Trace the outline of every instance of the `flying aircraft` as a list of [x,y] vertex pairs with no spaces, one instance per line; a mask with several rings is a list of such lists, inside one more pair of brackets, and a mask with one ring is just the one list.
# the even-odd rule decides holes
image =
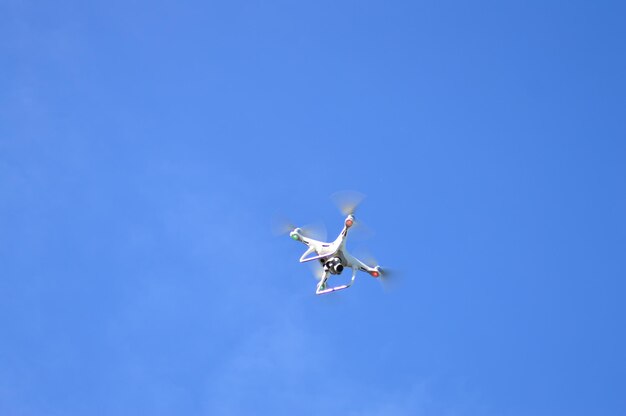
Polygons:
[[[331,242],[326,242],[315,239],[303,228],[288,225],[289,235],[293,240],[303,243],[308,247],[299,260],[302,263],[317,261],[321,266],[318,285],[315,292],[318,296],[349,288],[354,282],[358,271],[365,272],[375,278],[384,277],[387,273],[378,265],[370,266],[349,253],[346,247],[349,232],[356,222],[354,212],[364,197],[361,193],[350,192],[335,194],[333,199],[337,201],[341,211],[345,216],[343,228],[335,240]],[[341,275],[346,268],[351,269],[352,275],[350,281],[346,284],[330,287],[326,284],[331,275]]]

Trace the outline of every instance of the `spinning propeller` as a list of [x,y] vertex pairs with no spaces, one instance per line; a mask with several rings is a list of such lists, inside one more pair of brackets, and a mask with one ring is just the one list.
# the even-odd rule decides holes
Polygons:
[[377,276],[373,274],[371,275],[378,279],[385,288],[386,290],[390,289],[397,280],[398,275],[395,269],[384,268],[380,267],[378,261],[367,251],[361,248],[356,250],[358,259],[359,257],[362,262],[371,268],[375,268],[379,274]]
[[323,222],[317,222],[303,226],[298,227],[295,224],[284,218],[276,218],[273,225],[273,230],[275,235],[283,235],[288,234],[297,229],[299,229],[301,234],[306,237],[321,241],[326,241],[327,235],[327,229]]
[[353,218],[346,220],[346,225],[353,228],[353,232],[356,231],[356,234],[352,234],[359,239],[365,239],[373,236],[374,234],[373,230],[364,224],[362,221],[355,218],[355,213],[357,209],[366,197],[364,194],[356,191],[340,191],[331,195],[331,199],[338,208],[341,213],[346,216],[350,215]]
[[332,201],[336,204],[342,214],[346,216],[350,215],[354,215],[357,208],[365,198],[364,194],[354,191],[342,191],[332,194],[331,197]]

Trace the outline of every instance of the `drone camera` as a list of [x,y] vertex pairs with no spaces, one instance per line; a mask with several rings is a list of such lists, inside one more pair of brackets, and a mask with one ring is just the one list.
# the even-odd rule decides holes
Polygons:
[[339,274],[343,271],[344,267],[341,263],[341,261],[338,257],[334,257],[325,263],[325,267],[333,274]]

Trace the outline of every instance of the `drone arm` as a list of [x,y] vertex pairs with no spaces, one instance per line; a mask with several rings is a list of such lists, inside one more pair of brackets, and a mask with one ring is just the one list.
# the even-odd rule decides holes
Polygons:
[[348,266],[353,268],[353,270],[360,270],[369,273],[376,271],[376,269],[369,266],[364,263],[355,257],[349,254],[344,252],[344,256],[345,256],[348,262]]
[[302,263],[327,257],[334,255],[337,251],[338,249],[330,253],[326,253],[317,255],[312,257],[306,257],[308,256],[312,253],[316,251],[315,247],[314,246],[310,246],[300,258],[300,262]]
[[342,244],[344,242],[348,232],[348,228],[345,224],[343,228],[343,229],[337,237],[336,241],[341,241]]

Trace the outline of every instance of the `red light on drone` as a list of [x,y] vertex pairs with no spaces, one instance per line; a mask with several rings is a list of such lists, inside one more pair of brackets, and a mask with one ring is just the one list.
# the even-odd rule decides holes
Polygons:
[[347,219],[345,222],[345,224],[348,228],[352,226],[353,224],[353,220],[351,219]]
[[380,276],[379,272],[375,271],[371,272],[371,275],[376,278],[378,278]]

